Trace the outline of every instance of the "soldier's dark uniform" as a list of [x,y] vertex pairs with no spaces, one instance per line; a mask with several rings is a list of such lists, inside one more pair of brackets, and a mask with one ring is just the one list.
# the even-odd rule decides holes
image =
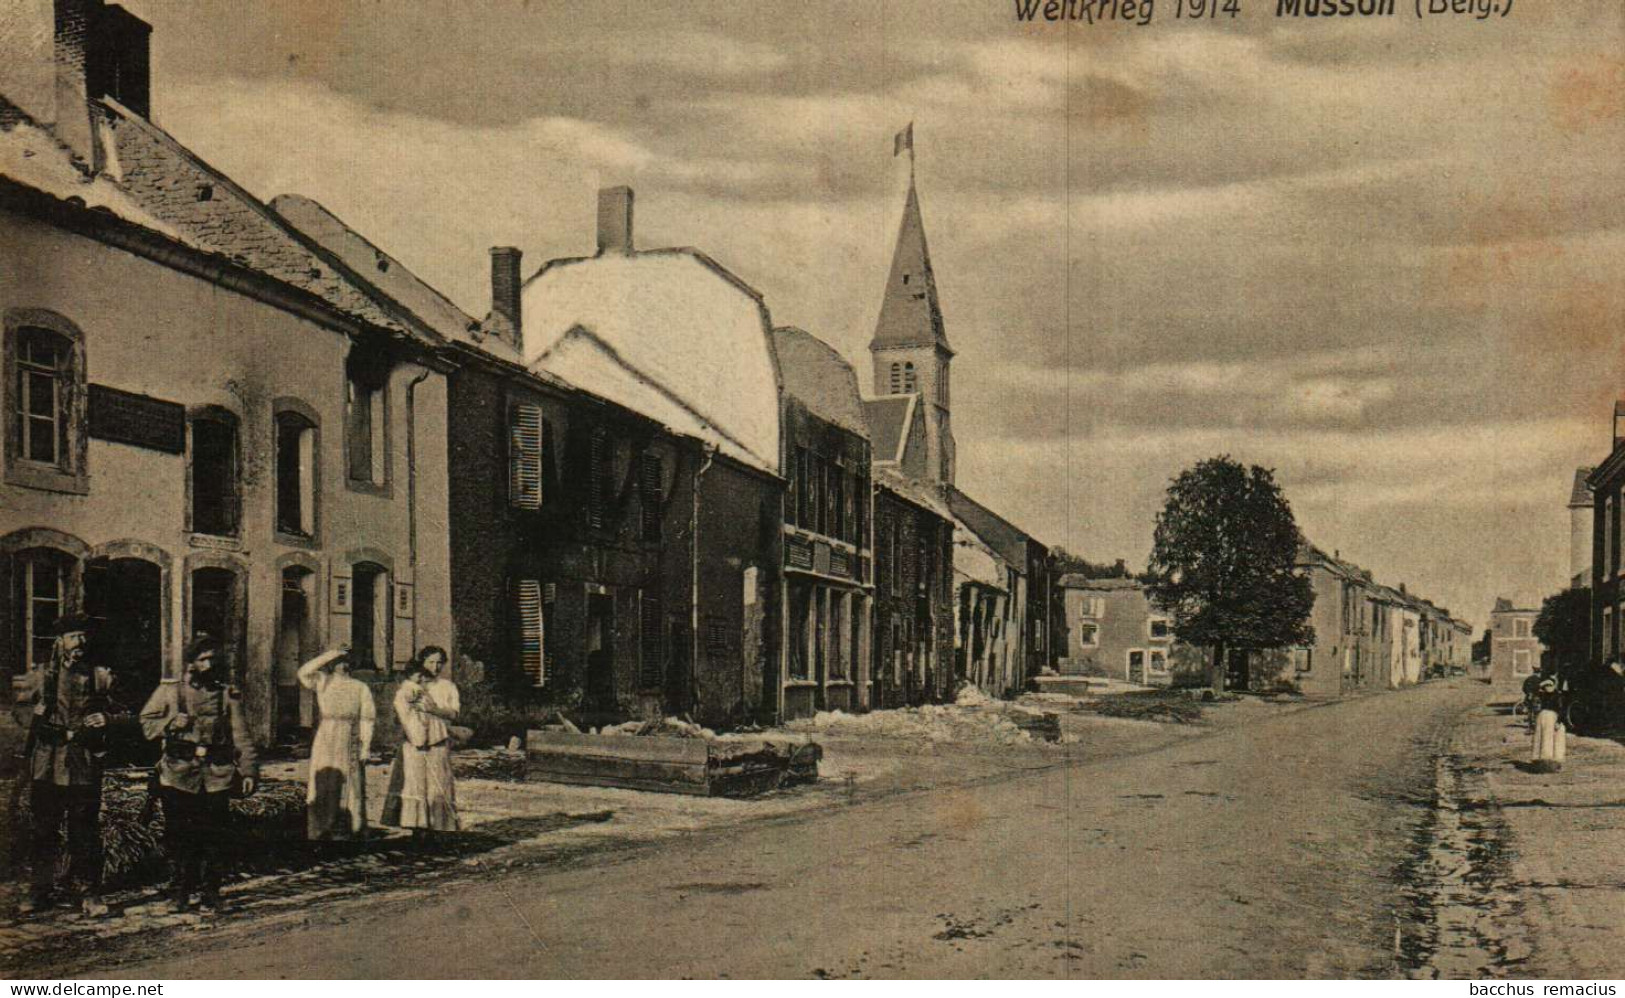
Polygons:
[[18,704],[30,713],[26,750],[32,818],[32,897],[35,904],[46,901],[54,889],[65,821],[70,877],[92,897],[99,896],[103,866],[99,826],[103,768],[108,726],[87,727],[84,722],[92,714],[102,714],[109,722],[130,712],[114,693],[115,677],[105,668],[84,666],[70,669],[56,650],[50,663],[23,676]]
[[[166,824],[165,845],[174,873],[172,888],[175,899],[184,905],[194,889],[199,891],[205,904],[216,903],[223,874],[222,856],[231,792],[238,781],[247,776],[257,782],[257,755],[249,734],[238,691],[230,685],[165,679],[143,707],[140,717],[145,737],[164,740],[157,771]],[[191,720],[178,729],[172,723],[182,713]]]

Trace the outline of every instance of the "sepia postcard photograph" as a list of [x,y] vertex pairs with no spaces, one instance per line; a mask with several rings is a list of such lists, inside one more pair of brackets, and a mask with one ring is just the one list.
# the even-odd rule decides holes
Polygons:
[[142,991],[19,990],[11,994],[202,995],[205,981],[436,979],[1489,981],[1470,993],[1613,995],[1625,950],[1625,4],[1598,0],[0,0],[0,856],[0,975],[13,982],[127,981]]

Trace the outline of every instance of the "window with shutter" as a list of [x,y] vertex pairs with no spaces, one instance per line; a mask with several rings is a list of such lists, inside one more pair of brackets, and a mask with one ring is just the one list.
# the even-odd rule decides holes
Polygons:
[[520,668],[533,686],[540,687],[546,683],[544,588],[538,580],[518,580],[515,584],[516,614],[518,634]]
[[646,541],[658,541],[661,537],[661,517],[664,500],[662,483],[663,477],[663,468],[661,460],[657,454],[647,453],[641,456],[640,481],[642,536]]
[[641,643],[640,684],[645,689],[658,688],[662,680],[664,643],[662,602],[658,594],[643,593],[641,601],[640,636]]
[[543,497],[543,419],[541,407],[532,404],[518,404],[513,407],[511,415],[510,472],[510,500],[512,505],[520,509],[536,510],[541,508]]
[[590,433],[589,476],[587,502],[587,514],[588,526],[593,529],[604,529],[606,518],[606,506],[609,498],[612,452],[607,432],[602,428],[594,428]]

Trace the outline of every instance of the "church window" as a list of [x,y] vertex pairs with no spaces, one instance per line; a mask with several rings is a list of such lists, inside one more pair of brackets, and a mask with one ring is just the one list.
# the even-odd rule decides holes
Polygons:
[[894,362],[890,366],[890,388],[892,394],[900,394],[902,391],[902,369],[900,363]]
[[917,380],[914,366],[912,362],[908,362],[903,365],[902,390],[904,394],[911,394],[917,391]]

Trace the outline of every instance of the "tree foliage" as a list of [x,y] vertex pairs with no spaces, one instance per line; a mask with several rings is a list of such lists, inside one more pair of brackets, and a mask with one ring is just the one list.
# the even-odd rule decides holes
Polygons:
[[1120,559],[1113,564],[1094,562],[1075,554],[1060,546],[1056,546],[1051,549],[1051,562],[1057,574],[1078,574],[1090,579],[1113,578],[1131,578],[1132,574],[1126,565],[1125,561]]
[[1589,656],[1591,590],[1586,587],[1564,590],[1546,598],[1532,631],[1542,644],[1559,670],[1568,673],[1583,667]]
[[1269,470],[1255,465],[1249,469],[1225,455],[1203,461],[1181,473],[1169,486],[1163,511],[1158,515],[1147,579],[1150,598],[1172,616],[1175,635],[1183,642],[1213,649],[1210,683],[1223,689],[1225,653],[1232,648],[1253,651],[1313,643],[1313,632],[1307,622],[1315,598],[1310,580],[1295,569],[1300,537],[1291,508]]

